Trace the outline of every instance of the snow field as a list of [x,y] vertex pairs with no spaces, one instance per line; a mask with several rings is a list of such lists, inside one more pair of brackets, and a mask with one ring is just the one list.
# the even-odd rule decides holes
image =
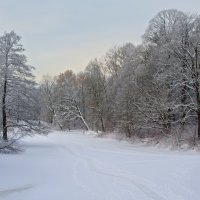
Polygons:
[[74,131],[69,133],[57,132],[52,133],[47,136],[42,136],[28,137],[23,139],[22,144],[24,151],[18,154],[0,154],[0,179],[4,181],[0,181],[0,199],[11,200],[53,200],[57,199],[62,200],[140,200],[199,200],[200,192],[200,174],[198,173],[200,168],[200,155],[195,152],[181,152],[158,149],[134,144],[130,144],[124,141],[120,142],[112,139],[97,138],[91,135],[84,135],[79,131]]

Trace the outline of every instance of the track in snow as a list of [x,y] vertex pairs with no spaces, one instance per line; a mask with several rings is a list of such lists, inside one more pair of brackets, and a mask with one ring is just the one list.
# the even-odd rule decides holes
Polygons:
[[198,173],[200,166],[199,154],[189,153],[165,151],[137,145],[132,145],[125,142],[120,142],[109,139],[96,138],[84,135],[79,132],[72,132],[68,134],[56,132],[47,137],[37,136],[33,138],[26,138],[23,142],[25,152],[15,155],[1,155],[0,160],[0,179],[6,181],[0,182],[0,199],[31,200],[57,199],[62,200],[68,199],[73,200],[130,200],[138,199],[145,200],[175,200],[179,200],[190,199],[195,200],[199,199],[200,194],[199,190],[200,180],[200,176]]

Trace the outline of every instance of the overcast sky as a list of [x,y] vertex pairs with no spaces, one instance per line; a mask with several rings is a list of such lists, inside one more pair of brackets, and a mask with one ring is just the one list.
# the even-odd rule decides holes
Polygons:
[[148,25],[149,20],[155,16],[160,11],[164,9],[169,9],[173,8],[191,13],[199,13],[200,9],[200,0],[0,0],[0,30],[1,34],[6,31],[14,30],[18,35],[22,36],[22,43],[25,48],[29,63],[37,68],[35,73],[38,78],[45,74],[56,75],[68,69],[78,72],[84,69],[88,62],[95,57],[101,57],[110,48],[116,45],[120,45],[126,42],[131,42],[135,44],[141,43],[141,36]]

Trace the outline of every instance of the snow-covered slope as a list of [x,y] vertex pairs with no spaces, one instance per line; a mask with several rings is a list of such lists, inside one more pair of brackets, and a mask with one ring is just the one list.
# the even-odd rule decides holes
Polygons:
[[56,132],[46,136],[36,136],[32,138],[24,138],[23,143],[25,151],[19,154],[11,155],[0,154],[0,199],[11,200],[108,200],[170,200],[200,200],[200,154],[189,152],[177,152],[133,145],[125,142],[120,142],[109,139],[95,138],[90,135],[84,135],[79,132],[63,133]]

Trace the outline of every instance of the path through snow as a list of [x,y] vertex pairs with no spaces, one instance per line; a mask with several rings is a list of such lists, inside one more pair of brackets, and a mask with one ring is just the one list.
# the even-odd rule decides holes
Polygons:
[[56,132],[46,136],[36,136],[32,138],[24,138],[23,145],[26,150],[22,153],[13,155],[0,155],[0,199],[11,200],[56,200],[67,200],[145,200],[199,200],[200,194],[200,156],[198,153],[180,152],[175,152],[130,144],[126,142],[121,142],[109,139],[95,138],[92,136],[84,135],[79,132],[64,133]]

